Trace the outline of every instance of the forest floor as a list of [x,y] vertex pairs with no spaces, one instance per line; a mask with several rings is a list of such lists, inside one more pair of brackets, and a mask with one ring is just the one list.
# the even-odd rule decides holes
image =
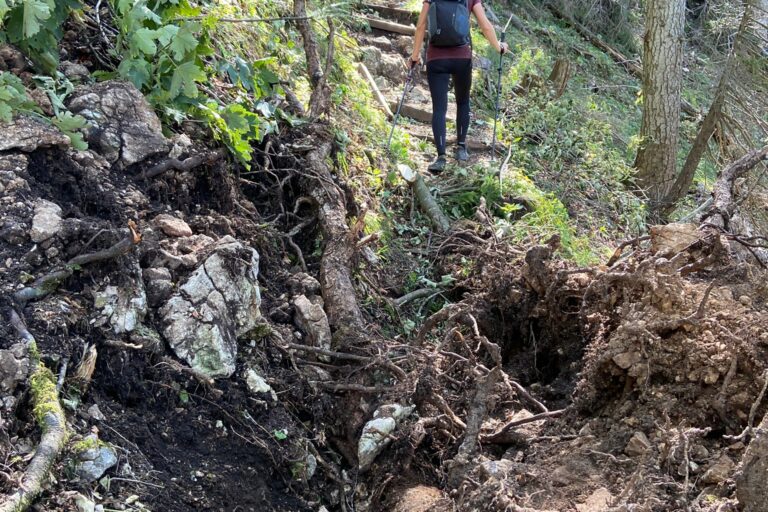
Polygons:
[[[0,154],[0,296],[3,318],[19,308],[44,364],[65,376],[61,390],[70,436],[36,507],[40,510],[375,511],[423,512],[485,510],[587,512],[607,511],[738,510],[737,482],[752,433],[767,409],[762,399],[768,383],[768,283],[763,269],[739,259],[727,234],[687,223],[658,227],[619,248],[609,261],[583,266],[563,257],[562,236],[515,244],[500,234],[484,201],[442,233],[430,225],[409,185],[395,175],[382,198],[374,201],[329,138],[327,126],[302,126],[269,139],[259,148],[265,172],[248,172],[230,165],[193,126],[170,138],[141,125],[165,147],[136,162],[128,157],[144,147],[121,125],[122,144],[111,162],[102,150],[74,151],[52,128],[32,133],[17,119]],[[0,323],[2,413],[0,419],[0,492],[11,494],[26,485],[22,477],[40,439],[24,378],[30,359],[17,355],[21,332],[10,323]],[[470,136],[471,162],[435,176],[424,171],[432,157],[429,124],[402,117],[397,148],[409,138],[404,159],[422,174],[432,195],[453,219],[465,204],[453,199],[483,180],[472,175],[501,165],[506,151],[490,158],[491,123],[476,114]],[[365,62],[391,105],[400,99],[411,38],[380,31],[357,33]],[[203,338],[212,326],[224,335],[217,353],[168,345],[178,325],[170,312],[173,300],[184,300],[192,337]],[[117,458],[103,475],[87,480],[82,473],[82,441],[91,433],[109,445]],[[81,264],[72,259],[114,247],[136,231],[142,237],[128,250]],[[180,160],[203,156],[199,167],[145,174],[167,160],[168,148]],[[429,113],[425,79],[420,72],[406,107]],[[230,369],[213,379],[188,367],[202,363]],[[258,301],[254,294],[250,247],[258,251]],[[511,195],[503,200],[529,212],[530,199]],[[67,276],[43,287],[38,280],[64,268]],[[378,449],[364,454],[362,436]],[[138,114],[129,122],[152,124]],[[31,298],[22,292],[45,289]]]

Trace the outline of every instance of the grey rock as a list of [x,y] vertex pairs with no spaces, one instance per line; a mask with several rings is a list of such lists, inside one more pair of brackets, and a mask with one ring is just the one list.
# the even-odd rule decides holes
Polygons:
[[254,369],[249,368],[246,372],[245,375],[246,384],[250,392],[254,394],[269,393],[273,401],[277,401],[277,396],[275,392],[262,376],[257,373]]
[[13,345],[8,349],[0,350],[0,391],[7,393],[12,393],[18,384],[25,379],[29,371],[29,361],[26,348],[21,342]]
[[34,215],[32,221],[32,227],[30,233],[30,237],[33,242],[40,243],[54,236],[61,230],[62,224],[62,209],[54,203],[43,199],[36,199],[34,207]]
[[647,437],[644,433],[638,431],[634,433],[628,442],[624,450],[625,454],[631,457],[644,455],[651,447],[651,444]]
[[373,419],[367,422],[364,427],[358,443],[358,462],[360,470],[367,469],[375,459],[391,441],[391,434],[402,420],[411,414],[414,409],[414,406],[402,406],[398,404],[387,404],[379,407],[373,414]]
[[480,470],[485,478],[493,478],[498,480],[502,480],[508,477],[509,475],[514,474],[516,469],[520,464],[510,460],[502,459],[500,460],[493,460],[485,461],[480,464]]
[[8,243],[14,245],[19,245],[24,243],[28,240],[27,228],[19,222],[9,219],[0,231],[0,237]]
[[0,139],[0,151],[19,150],[26,152],[31,152],[39,148],[54,147],[67,148],[71,143],[70,139],[53,125],[31,117],[22,115],[15,118],[9,123],[0,123],[0,131],[3,135]]
[[118,163],[124,167],[140,162],[151,156],[169,152],[170,145],[163,135],[160,121],[152,108],[138,89],[128,82],[113,80],[76,88],[68,107],[73,113],[82,115],[91,123],[87,136],[90,146],[112,163]]
[[80,493],[77,493],[74,498],[75,503],[78,512],[95,512],[95,503],[91,500]]
[[729,478],[736,466],[735,462],[728,455],[722,455],[719,459],[712,463],[703,475],[701,481],[706,484],[713,485],[719,484]]
[[62,61],[58,67],[61,71],[68,79],[74,83],[86,82],[90,80],[90,73],[88,69],[81,64],[71,61]]
[[103,290],[95,294],[94,301],[95,308],[99,310],[99,316],[93,324],[97,326],[109,323],[116,334],[128,333],[134,330],[146,316],[148,305],[147,295],[142,280],[138,278],[139,272],[138,268],[134,268],[132,273],[136,278],[130,279],[128,274],[120,286],[109,285]]
[[104,415],[100,410],[97,404],[92,404],[87,410],[88,415],[93,419],[97,421],[103,421],[106,419]]
[[328,319],[323,307],[318,304],[314,304],[304,295],[300,295],[294,299],[294,305],[296,313],[296,325],[306,333],[309,344],[315,347],[326,349],[330,349],[332,337]]
[[117,455],[115,449],[107,443],[98,440],[96,436],[92,434],[84,438],[88,448],[76,454],[78,461],[75,467],[75,474],[82,480],[86,482],[92,482],[98,480],[106,471],[117,463]]
[[159,267],[143,269],[143,276],[149,305],[153,307],[158,306],[166,301],[172,295],[174,288],[170,271],[167,268]]
[[292,275],[288,280],[287,284],[292,294],[296,295],[303,294],[307,296],[318,295],[321,291],[321,286],[318,280],[308,274],[301,272]]
[[237,338],[254,328],[261,319],[259,308],[261,300],[257,279],[259,256],[255,250],[242,244],[229,235],[220,240],[206,260],[193,272],[179,289],[160,310],[160,316],[163,326],[162,332],[177,356],[187,362],[191,367],[212,377],[229,377],[234,372],[237,349]]
[[172,278],[172,276],[169,269],[162,267],[150,267],[142,270],[142,274],[145,281],[160,280],[165,280],[170,281]]

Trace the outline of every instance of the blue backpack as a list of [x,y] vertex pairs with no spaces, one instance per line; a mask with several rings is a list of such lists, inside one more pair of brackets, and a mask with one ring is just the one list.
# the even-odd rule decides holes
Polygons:
[[436,47],[453,47],[464,46],[471,43],[470,28],[470,13],[468,5],[469,0],[431,0],[428,15],[429,44]]

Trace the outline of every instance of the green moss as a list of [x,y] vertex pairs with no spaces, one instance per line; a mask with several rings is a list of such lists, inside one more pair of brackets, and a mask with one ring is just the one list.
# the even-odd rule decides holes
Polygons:
[[242,339],[255,340],[259,340],[264,338],[272,334],[273,330],[268,323],[259,323],[253,328],[242,336],[241,337]]
[[96,449],[109,446],[107,443],[93,436],[88,436],[72,445],[72,451],[79,454],[85,452],[89,450]]
[[31,392],[34,406],[33,413],[39,425],[45,429],[45,416],[50,413],[57,416],[62,415],[61,406],[58,399],[58,393],[56,389],[56,379],[52,372],[46,367],[42,363],[38,363],[37,367],[34,371],[30,379]]

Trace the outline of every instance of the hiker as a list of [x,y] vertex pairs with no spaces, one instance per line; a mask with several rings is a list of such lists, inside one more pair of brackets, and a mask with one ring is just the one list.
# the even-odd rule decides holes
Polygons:
[[430,171],[437,172],[444,170],[446,163],[446,115],[448,103],[449,80],[453,77],[455,98],[457,107],[456,125],[457,129],[457,147],[455,155],[458,162],[466,162],[469,158],[466,146],[466,138],[470,120],[470,92],[472,76],[472,52],[470,30],[470,12],[474,14],[485,37],[500,54],[508,50],[507,45],[498,41],[493,27],[489,21],[480,0],[424,0],[417,24],[410,67],[419,65],[421,48],[428,28],[429,34],[426,56],[428,81],[432,102],[432,127],[437,153],[437,159],[427,167]]

